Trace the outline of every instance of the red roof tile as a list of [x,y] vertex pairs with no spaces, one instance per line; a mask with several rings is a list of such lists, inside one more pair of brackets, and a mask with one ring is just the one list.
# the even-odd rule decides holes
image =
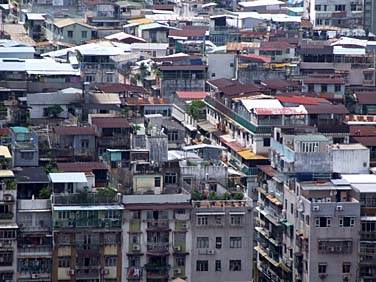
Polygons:
[[93,118],[92,119],[92,124],[99,128],[130,128],[130,125],[127,119],[126,118],[116,117],[95,117]]
[[54,129],[56,134],[64,136],[73,135],[95,135],[95,131],[93,127],[84,127],[72,126],[68,126],[66,127],[57,127]]
[[170,100],[166,98],[126,98],[123,100],[123,104],[131,106],[134,105],[168,105],[170,104]]
[[350,136],[359,136],[363,137],[366,136],[376,136],[376,127],[374,126],[368,125],[358,126],[350,125]]
[[271,58],[263,56],[261,56],[253,54],[246,54],[242,55],[239,55],[239,57],[240,59],[255,62],[265,63],[269,63],[271,62]]
[[308,113],[304,107],[284,107],[282,108],[258,108],[254,109],[255,114],[260,115],[304,115]]
[[220,90],[221,90],[226,87],[239,85],[243,85],[237,80],[233,80],[225,78],[221,78],[219,79],[209,80],[208,83],[212,85]]
[[208,26],[187,26],[180,30],[170,30],[169,35],[169,36],[188,37],[204,37],[209,28]]
[[208,94],[208,92],[196,91],[177,91],[176,93],[179,98],[184,99],[201,99],[205,98]]
[[337,104],[339,105],[308,105],[304,106],[309,114],[348,114],[349,112],[346,107],[342,104]]
[[66,172],[90,172],[93,170],[107,170],[107,165],[106,167],[105,163],[99,162],[75,162],[69,163],[57,163],[57,167],[59,171]]
[[375,105],[376,103],[376,92],[362,92],[364,93],[360,93],[354,94],[357,99],[359,104],[362,105]]
[[376,136],[371,136],[367,137],[353,137],[353,138],[356,142],[360,143],[365,146],[367,147],[371,147],[376,146]]
[[121,93],[128,92],[144,94],[148,94],[148,91],[144,88],[143,87],[134,85],[117,83],[112,83],[110,84],[104,84],[95,86],[100,90],[100,91],[110,93]]

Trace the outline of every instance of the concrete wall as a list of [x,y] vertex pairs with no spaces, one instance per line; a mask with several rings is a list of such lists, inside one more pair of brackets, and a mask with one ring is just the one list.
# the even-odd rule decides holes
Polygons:
[[235,58],[236,54],[234,53],[208,53],[208,75],[209,79],[213,79],[226,78],[231,79],[235,77],[235,66],[236,68]]
[[370,153],[369,149],[365,148],[366,149],[346,149],[340,150],[342,149],[333,149],[332,153],[333,157],[333,172],[336,172],[344,174],[357,174],[362,173],[367,174],[369,171]]
[[[253,223],[252,213],[246,209],[239,208],[232,210],[219,208],[221,212],[225,211],[225,215],[223,216],[224,226],[215,226],[215,215],[208,216],[208,226],[200,226],[196,225],[197,213],[208,212],[216,213],[217,209],[212,209],[199,208],[193,210],[192,217],[192,242],[193,246],[192,253],[192,272],[191,281],[196,281],[217,282],[221,281],[225,282],[232,281],[251,281],[252,277]],[[234,227],[229,224],[230,220],[230,212],[235,210],[239,212],[245,211],[244,220],[244,227]],[[231,236],[238,237],[242,237],[242,248],[229,248],[229,241]],[[197,248],[197,237],[209,237],[209,249],[201,249]],[[241,271],[229,271],[229,260],[241,260]],[[196,264],[197,260],[208,260],[208,271],[196,271]],[[222,237],[222,246],[220,249],[216,248],[216,237]],[[215,271],[215,260],[221,260],[221,271]],[[214,254],[208,254],[207,250],[212,250]]]

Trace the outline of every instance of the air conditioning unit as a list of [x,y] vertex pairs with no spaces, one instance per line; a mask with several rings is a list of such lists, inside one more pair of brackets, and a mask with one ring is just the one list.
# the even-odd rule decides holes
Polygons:
[[320,209],[320,207],[318,206],[313,206],[313,211],[319,211]]
[[3,200],[7,202],[9,202],[13,201],[13,199],[12,195],[4,195]]
[[180,268],[176,268],[174,271],[175,274],[181,274],[182,272]]
[[182,250],[181,246],[175,246],[174,249],[176,251],[181,251]]
[[141,250],[140,245],[133,245],[132,250],[135,251],[140,251]]
[[342,206],[336,206],[336,211],[343,211],[344,209],[344,207]]
[[215,251],[213,250],[207,250],[207,254],[210,255],[214,255],[215,253]]
[[75,270],[73,269],[69,269],[68,271],[68,275],[74,275],[75,274]]
[[39,274],[31,274],[31,278],[34,279],[38,279],[39,278]]
[[101,273],[104,275],[108,275],[109,273],[109,269],[105,268],[101,270]]

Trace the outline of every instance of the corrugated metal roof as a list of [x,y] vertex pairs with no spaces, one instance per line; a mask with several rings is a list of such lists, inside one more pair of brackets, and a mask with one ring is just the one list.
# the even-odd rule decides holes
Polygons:
[[302,142],[328,142],[329,140],[326,136],[322,135],[299,135],[294,137],[294,140]]
[[9,151],[8,147],[4,146],[0,146],[0,156],[5,157],[3,158],[10,159],[12,157]]
[[121,205],[92,205],[94,206],[89,205],[87,206],[54,206],[53,209],[55,211],[60,211],[79,210],[122,210],[125,208]]

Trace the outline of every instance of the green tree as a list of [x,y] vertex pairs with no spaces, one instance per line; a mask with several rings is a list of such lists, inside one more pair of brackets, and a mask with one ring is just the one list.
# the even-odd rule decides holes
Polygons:
[[205,103],[201,100],[194,100],[196,101],[192,101],[192,102],[188,109],[188,113],[194,118],[197,120],[200,119],[205,119],[205,115],[204,111],[205,107]]
[[101,189],[99,189],[98,188],[97,193],[102,196],[112,197],[116,196],[116,195],[118,192],[114,187],[108,186]]
[[49,117],[53,117],[56,118],[59,114],[63,112],[65,110],[59,105],[54,105],[49,107],[48,106],[47,110],[46,110]]
[[7,191],[8,190],[14,190],[16,188],[17,184],[15,180],[13,179],[4,179],[3,182],[5,183]]
[[51,195],[51,189],[50,191],[49,187],[46,186],[44,187],[40,190],[37,198],[40,199],[49,199]]

